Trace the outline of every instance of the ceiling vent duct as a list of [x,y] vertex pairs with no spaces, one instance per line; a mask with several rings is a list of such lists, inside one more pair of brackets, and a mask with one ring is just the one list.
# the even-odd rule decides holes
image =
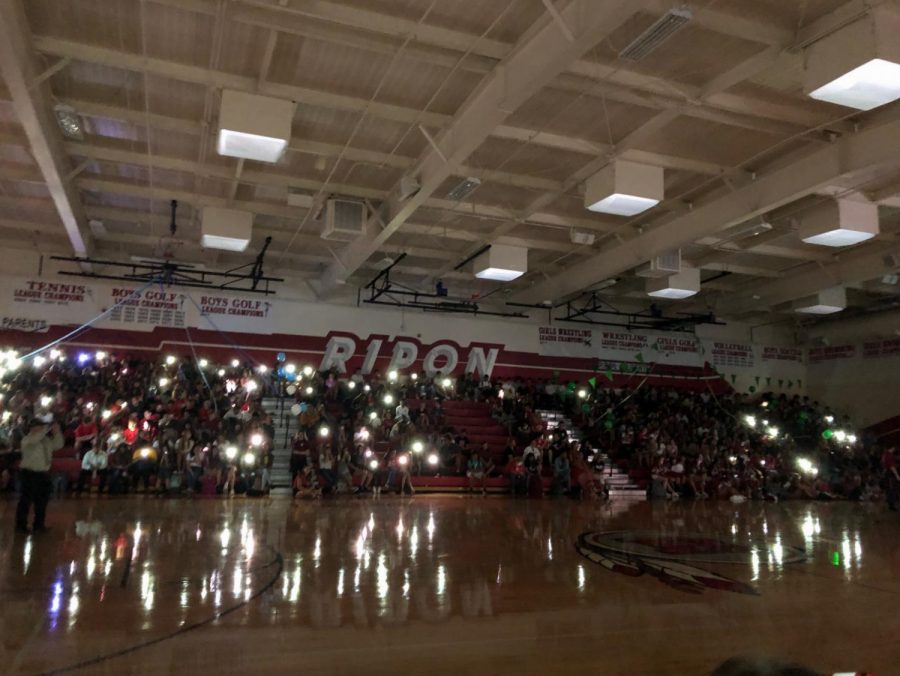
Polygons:
[[681,250],[670,251],[654,258],[650,262],[639,268],[634,272],[638,276],[648,278],[659,278],[678,273],[681,271]]
[[321,236],[324,239],[342,241],[350,241],[363,234],[365,227],[367,212],[365,203],[361,201],[335,198],[326,201],[325,222]]
[[843,247],[855,245],[873,238],[880,233],[878,206],[871,203],[854,201],[846,199],[828,200],[828,201],[814,206],[801,216],[798,230],[800,238],[804,243],[833,247]]
[[481,181],[477,178],[473,177],[467,177],[447,194],[447,198],[454,201],[462,201],[481,185]]
[[474,260],[473,269],[474,274],[477,278],[505,282],[512,281],[527,272],[527,248],[521,247],[494,244]]
[[688,7],[672,9],[655,22],[619,53],[619,58],[634,62],[640,61],[660,46],[686,25],[692,18],[692,13]]
[[217,146],[217,150],[220,155],[264,162],[273,163],[280,160],[290,140],[292,119],[294,115],[294,103],[291,101],[234,91],[226,89],[222,92]]

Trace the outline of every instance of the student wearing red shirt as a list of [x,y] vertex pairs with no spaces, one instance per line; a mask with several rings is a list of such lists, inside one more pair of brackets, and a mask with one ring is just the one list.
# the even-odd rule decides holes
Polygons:
[[90,416],[85,416],[75,430],[75,447],[77,452],[82,455],[92,448],[97,436],[97,427]]
[[129,447],[133,447],[137,441],[139,433],[137,421],[133,416],[129,421],[127,426],[123,433],[123,437],[124,441]]

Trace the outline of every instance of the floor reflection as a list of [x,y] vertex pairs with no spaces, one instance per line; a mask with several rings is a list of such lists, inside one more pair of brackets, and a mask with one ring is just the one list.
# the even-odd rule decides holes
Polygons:
[[[361,629],[415,623],[438,624],[454,618],[496,617],[603,605],[625,607],[649,593],[664,593],[612,574],[576,553],[574,539],[583,531],[627,533],[616,542],[632,547],[658,546],[675,561],[693,556],[705,566],[772,594],[792,563],[843,582],[867,581],[885,568],[885,556],[862,556],[874,544],[870,515],[850,505],[791,504],[783,505],[712,503],[668,504],[628,503],[610,506],[558,501],[539,502],[448,498],[396,499],[317,503],[255,502],[108,501],[54,504],[55,534],[45,538],[0,536],[0,584],[8,613],[7,634],[24,643],[36,620],[34,601],[39,599],[44,615],[37,638],[114,631],[124,639],[162,634],[239,605],[228,621],[239,625]],[[715,536],[725,559],[678,553],[671,544]],[[242,607],[274,575],[273,549],[283,556],[283,571],[271,592]],[[797,550],[807,558],[798,565]]]

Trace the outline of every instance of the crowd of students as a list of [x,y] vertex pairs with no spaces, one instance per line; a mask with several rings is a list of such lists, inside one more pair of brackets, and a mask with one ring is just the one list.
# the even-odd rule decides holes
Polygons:
[[[860,437],[825,407],[802,397],[725,395],[645,386],[617,389],[548,381],[496,380],[469,375],[452,378],[393,373],[345,376],[282,363],[260,364],[235,359],[218,366],[194,357],[169,355],[153,360],[114,357],[103,352],[52,352],[27,364],[3,368],[0,415],[0,488],[12,489],[24,439],[46,434],[57,458],[81,463],[77,480],[67,487],[62,472],[50,472],[57,493],[189,492],[204,494],[266,493],[275,447],[289,446],[294,493],[299,497],[318,497],[324,494],[394,491],[413,494],[416,475],[465,477],[465,489],[484,493],[492,477],[507,479],[492,485],[517,494],[542,495],[548,483],[551,492],[588,497],[605,494],[604,467],[597,464],[602,450],[638,481],[645,481],[650,498],[729,498],[734,500],[800,498],[876,500],[886,491],[890,505],[897,507],[897,453]],[[501,451],[485,443],[473,448],[465,432],[446,423],[444,402],[448,399],[479,400],[509,438]],[[546,430],[538,409],[564,409],[585,432],[585,442],[570,440],[562,430]],[[283,397],[277,416],[297,422],[291,439],[275,439],[277,421],[262,406],[263,395]]]

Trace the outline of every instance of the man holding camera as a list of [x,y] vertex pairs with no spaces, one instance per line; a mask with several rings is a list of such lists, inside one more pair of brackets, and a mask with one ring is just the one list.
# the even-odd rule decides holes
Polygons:
[[25,534],[33,532],[28,526],[28,517],[32,504],[34,505],[34,516],[33,531],[38,532],[46,531],[45,518],[47,505],[52,491],[50,469],[53,452],[63,447],[63,435],[58,423],[49,424],[35,417],[30,423],[28,433],[22,438],[21,445],[22,457],[19,470],[21,493],[16,512],[16,531]]

